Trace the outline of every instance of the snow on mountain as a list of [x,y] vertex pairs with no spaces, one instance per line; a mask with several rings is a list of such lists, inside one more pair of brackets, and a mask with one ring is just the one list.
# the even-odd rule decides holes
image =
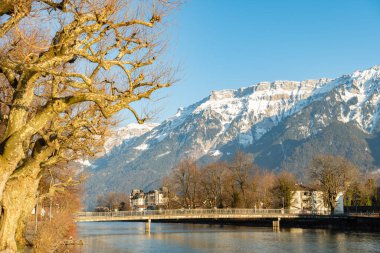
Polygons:
[[[104,146],[105,154],[99,154],[102,155],[107,155],[112,149],[117,147],[121,145],[122,143],[127,142],[132,139],[140,136],[151,130],[155,127],[159,125],[158,123],[148,123],[142,124],[132,123],[122,127],[120,127],[112,131],[111,130],[111,135],[105,142]],[[89,160],[78,159],[77,162],[81,169],[92,166],[94,168],[98,167],[92,164]],[[135,148],[138,149],[144,150],[144,147],[141,148],[137,147]]]
[[[308,80],[300,82],[294,81],[261,82],[250,87],[233,90],[212,91],[210,96],[197,103],[185,108],[180,108],[175,116],[165,121],[147,135],[146,142],[154,139],[160,142],[168,135],[183,133],[192,134],[191,129],[195,127],[192,123],[207,118],[214,120],[216,131],[210,140],[203,140],[195,146],[193,151],[189,150],[187,155],[198,157],[238,137],[240,145],[247,146],[258,140],[266,133],[276,126],[286,118],[298,112],[315,101],[324,99],[331,91],[336,90],[336,100],[345,103],[351,103],[348,114],[343,110],[338,120],[346,123],[354,120],[363,131],[372,132],[378,120],[379,110],[378,106],[379,98],[379,81],[380,69],[377,65],[370,69],[363,71],[357,71],[350,75],[346,75],[335,79],[328,79]],[[140,150],[146,150],[150,145],[146,144],[134,148]],[[305,136],[310,135],[309,128],[303,126]],[[376,107],[376,113],[372,114],[370,107]],[[212,127],[211,123],[206,128]],[[323,121],[323,116],[319,120]]]
[[380,96],[380,86],[379,82],[380,76],[380,66],[375,66],[367,70],[361,71],[355,71],[352,75],[348,76],[349,80],[343,85],[339,87],[336,99],[343,102],[349,106],[348,110],[342,110],[339,120],[345,122],[355,121],[362,130],[369,133],[374,130],[379,119],[379,114],[380,110],[379,106]]
[[136,137],[140,136],[147,132],[151,130],[159,124],[155,123],[148,123],[142,124],[132,123],[122,127],[121,127],[115,130],[111,136],[107,139],[104,146],[105,148],[106,153],[109,153],[111,149],[118,146],[124,142]]
[[88,183],[89,194],[98,190],[129,190],[128,186],[142,188],[158,186],[160,181],[181,159],[192,158],[206,163],[220,159],[229,160],[236,150],[243,150],[253,154],[255,163],[269,169],[278,169],[285,167],[299,172],[315,154],[326,153],[345,156],[359,165],[369,169],[373,166],[380,166],[380,148],[379,120],[380,116],[380,66],[375,66],[367,70],[359,71],[333,79],[324,78],[316,80],[261,82],[249,87],[232,90],[211,91],[211,95],[187,107],[180,108],[176,114],[159,125],[130,125],[118,131],[107,144],[108,151],[117,145],[104,157],[95,161],[92,179]]

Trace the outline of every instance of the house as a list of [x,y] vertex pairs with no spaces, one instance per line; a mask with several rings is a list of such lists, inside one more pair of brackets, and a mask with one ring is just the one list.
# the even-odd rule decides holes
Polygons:
[[145,194],[143,190],[137,189],[133,189],[130,196],[130,201],[131,205],[134,209],[138,209],[150,207],[154,207],[155,208],[166,205],[168,202],[168,190],[166,187],[162,187],[157,190],[152,190],[146,193]]
[[130,196],[130,201],[131,207],[136,208],[140,208],[145,207],[145,195],[143,190],[137,189],[133,189]]
[[166,187],[162,187],[161,189],[155,190],[150,191],[146,194],[145,203],[147,206],[160,206],[165,205],[168,201],[167,197],[168,195],[168,191]]
[[[295,213],[329,213],[330,210],[327,204],[324,200],[323,196],[323,192],[314,188],[299,184],[296,189],[293,193],[292,198],[290,202],[290,210]],[[336,214],[344,212],[343,203],[343,193],[339,193],[336,199],[337,205],[334,211]]]

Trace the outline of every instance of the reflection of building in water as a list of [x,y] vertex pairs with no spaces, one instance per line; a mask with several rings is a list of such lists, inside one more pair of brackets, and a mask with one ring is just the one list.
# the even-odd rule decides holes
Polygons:
[[130,201],[131,205],[134,209],[149,208],[155,209],[164,206],[168,203],[168,190],[166,187],[162,187],[157,190],[152,190],[146,193],[144,193],[144,191],[140,189],[133,189],[130,196]]
[[300,233],[300,234],[304,233],[304,229],[302,228],[288,228],[287,231],[291,233]]
[[[297,185],[297,189],[293,193],[293,197],[292,195],[290,210],[296,213],[319,213],[323,212],[328,213],[330,210],[327,203],[325,203],[322,191],[303,185]],[[344,209],[343,208],[343,194],[341,191],[336,199],[337,203],[336,209],[335,207],[334,213],[343,213]]]

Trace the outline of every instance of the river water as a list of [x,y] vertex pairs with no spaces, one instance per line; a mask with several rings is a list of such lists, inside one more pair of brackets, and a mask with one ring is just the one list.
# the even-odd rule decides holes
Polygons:
[[76,252],[90,253],[103,252],[108,253],[131,252],[151,252],[160,253],[178,252],[182,253],[195,252],[206,252],[225,253],[242,252],[260,253],[264,252],[273,253],[283,252],[338,253],[348,252],[353,253],[380,252],[380,233],[337,232],[319,229],[283,229],[279,232],[273,232],[271,228],[260,228],[256,227],[208,225],[198,224],[152,223],[150,235],[145,233],[145,223],[139,222],[91,222],[78,224],[79,237],[84,241],[84,246],[77,248]]

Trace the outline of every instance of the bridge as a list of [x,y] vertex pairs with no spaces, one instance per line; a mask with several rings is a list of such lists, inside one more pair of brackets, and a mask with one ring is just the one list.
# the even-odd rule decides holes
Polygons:
[[278,230],[280,226],[280,219],[309,218],[315,219],[316,218],[330,217],[325,213],[315,213],[301,214],[285,209],[176,209],[174,210],[156,210],[134,211],[101,212],[80,212],[76,214],[75,219],[76,222],[86,222],[109,221],[146,221],[146,231],[150,232],[150,225],[152,220],[186,220],[227,219],[271,219],[272,221],[273,229]]

